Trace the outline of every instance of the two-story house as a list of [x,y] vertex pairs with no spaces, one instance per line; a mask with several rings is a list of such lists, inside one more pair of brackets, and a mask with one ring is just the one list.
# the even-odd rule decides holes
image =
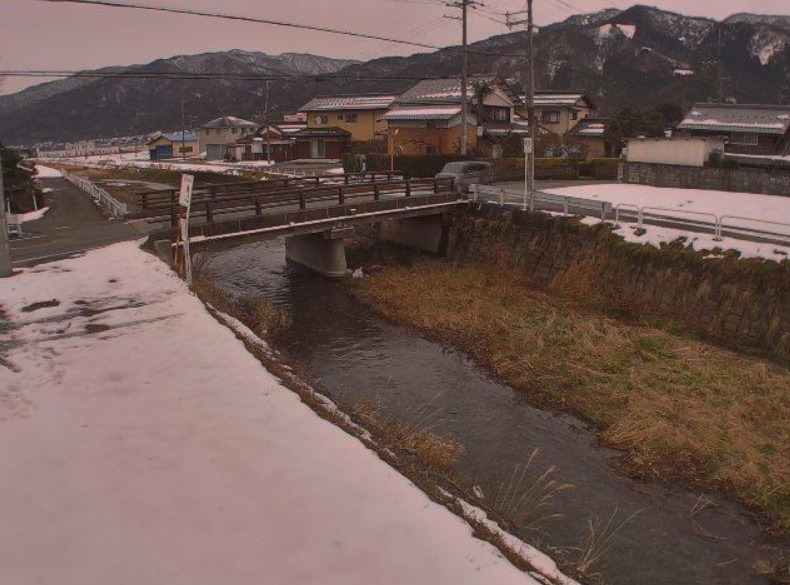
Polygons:
[[[459,152],[463,134],[462,91],[460,78],[423,80],[398,97],[392,109],[382,117],[390,135],[390,146],[397,154],[453,154]],[[467,125],[465,131],[470,152],[485,150],[484,145],[491,141],[493,136],[510,132],[523,133],[527,130],[519,122],[514,110],[514,102],[516,98],[505,81],[495,76],[471,76],[467,90]]]
[[298,158],[339,158],[351,149],[353,144],[361,144],[383,139],[385,126],[380,119],[396,98],[392,95],[336,95],[316,97],[299,109],[299,113],[305,117],[306,127],[293,134],[295,140],[294,155]]
[[198,130],[198,137],[200,152],[206,152],[206,160],[221,160],[231,157],[236,157],[237,150],[237,141],[241,138],[255,133],[259,125],[250,121],[231,116],[224,116],[201,125]]
[[[590,118],[595,106],[588,96],[579,91],[549,90],[536,90],[534,98],[534,106],[537,123],[543,128],[554,134],[562,137],[575,127],[579,121]],[[523,104],[526,104],[526,98],[522,94],[521,99]]]

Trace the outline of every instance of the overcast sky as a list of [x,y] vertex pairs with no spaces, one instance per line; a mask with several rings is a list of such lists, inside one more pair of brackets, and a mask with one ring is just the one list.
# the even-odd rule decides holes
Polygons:
[[[364,60],[380,56],[409,54],[420,50],[393,44],[263,25],[134,10],[72,4],[56,4],[34,0],[0,0],[0,69],[44,69],[71,70],[149,62],[159,57],[234,49],[257,50],[272,54],[298,52]],[[442,17],[457,11],[443,6],[441,0],[222,0],[120,0],[140,4],[187,8],[298,22],[401,38],[443,46],[460,42],[460,22]],[[686,14],[720,19],[737,12],[790,15],[790,0],[711,0],[704,2],[685,0],[653,0],[658,7]],[[536,23],[545,24],[564,19],[575,13],[596,11],[606,7],[624,8],[632,4],[621,0],[535,0]],[[522,10],[526,0],[483,0],[485,7],[470,19],[470,41],[508,32],[506,27],[488,18],[502,18],[491,13]],[[0,93],[9,93],[41,81],[16,78],[1,79]]]

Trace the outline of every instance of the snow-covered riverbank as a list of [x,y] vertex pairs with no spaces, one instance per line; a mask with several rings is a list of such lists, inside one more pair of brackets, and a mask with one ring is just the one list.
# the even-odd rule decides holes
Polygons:
[[493,546],[472,537],[471,527],[429,498],[357,440],[321,418],[261,366],[229,329],[218,323],[163,263],[139,250],[133,242],[92,251],[83,257],[35,267],[2,283],[0,305],[10,330],[0,329],[0,452],[4,470],[0,477],[0,565],[8,582],[74,584],[213,583],[426,583],[538,583],[508,563]]

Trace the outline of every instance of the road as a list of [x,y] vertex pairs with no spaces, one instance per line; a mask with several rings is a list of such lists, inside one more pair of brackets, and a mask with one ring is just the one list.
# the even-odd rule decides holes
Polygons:
[[55,190],[50,193],[51,198],[50,209],[42,219],[24,224],[22,238],[11,239],[11,251],[13,266],[33,265],[38,262],[65,257],[94,248],[117,242],[141,237],[145,232],[145,224],[140,222],[127,223],[105,218],[99,209],[88,196],[64,179],[41,179],[43,186]]

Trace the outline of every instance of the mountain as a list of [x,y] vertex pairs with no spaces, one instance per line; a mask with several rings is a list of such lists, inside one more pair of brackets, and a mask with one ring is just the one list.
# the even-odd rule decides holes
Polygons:
[[[790,17],[737,14],[723,21],[686,16],[639,4],[624,10],[612,9],[576,16],[542,28],[536,37],[536,82],[539,89],[585,89],[604,115],[628,103],[644,107],[661,103],[688,104],[717,99],[721,89],[725,98],[744,103],[777,103],[790,98]],[[261,119],[265,98],[265,82],[232,80],[102,79],[88,81],[71,79],[38,86],[11,96],[0,97],[0,113],[12,102],[13,116],[0,116],[0,137],[11,143],[29,143],[51,139],[66,140],[180,128],[182,99],[186,114],[204,121],[224,114]],[[362,63],[336,61],[307,55],[287,54],[275,56],[239,51],[175,57],[123,69],[150,76],[166,73],[286,74],[294,77],[270,84],[269,116],[293,111],[314,96],[348,93],[402,92],[420,78],[458,75],[461,61],[458,47],[450,47],[431,53],[421,53],[405,57],[385,57]],[[494,36],[470,46],[469,73],[497,73],[519,85],[523,81],[525,32]]]

